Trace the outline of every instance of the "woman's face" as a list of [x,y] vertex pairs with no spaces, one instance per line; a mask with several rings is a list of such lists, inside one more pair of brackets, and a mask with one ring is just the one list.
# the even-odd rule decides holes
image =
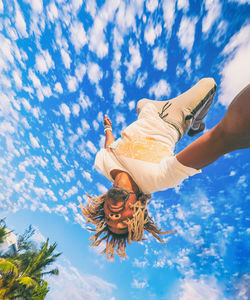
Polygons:
[[131,204],[135,204],[137,198],[135,194],[129,194],[126,202],[123,197],[119,197],[119,193],[118,192],[116,197],[115,193],[111,199],[108,192],[106,199],[104,203],[104,207],[105,219],[106,223],[111,231],[116,234],[124,234],[128,232],[128,226],[126,222],[128,219],[132,218],[134,212],[132,208],[131,209]]

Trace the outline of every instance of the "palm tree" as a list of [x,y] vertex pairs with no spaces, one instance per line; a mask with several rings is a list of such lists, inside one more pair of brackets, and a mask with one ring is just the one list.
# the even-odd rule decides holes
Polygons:
[[56,243],[49,245],[49,240],[48,240],[42,244],[39,250],[34,247],[34,243],[30,242],[29,239],[34,232],[31,227],[19,238],[18,243],[19,247],[16,253],[3,256],[0,260],[0,299],[32,299],[36,300],[40,299],[44,299],[48,291],[48,283],[43,278],[44,275],[58,275],[59,272],[57,268],[47,271],[46,268],[56,260],[61,253],[53,254],[54,251],[57,245]]
[[6,226],[4,220],[2,219],[0,219],[0,244],[4,242],[4,239],[7,234],[6,230]]

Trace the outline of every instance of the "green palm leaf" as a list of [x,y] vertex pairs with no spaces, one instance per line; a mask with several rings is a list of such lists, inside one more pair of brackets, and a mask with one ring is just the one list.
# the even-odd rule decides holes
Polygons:
[[18,270],[16,266],[12,263],[9,261],[4,259],[0,259],[0,273],[7,274],[13,273],[16,276],[14,277],[18,276]]
[[27,288],[36,286],[37,285],[36,281],[31,278],[27,276],[25,277],[20,277],[18,280],[19,283],[23,285]]
[[4,227],[0,227],[0,243],[3,243],[4,242],[4,238],[7,234],[7,233]]

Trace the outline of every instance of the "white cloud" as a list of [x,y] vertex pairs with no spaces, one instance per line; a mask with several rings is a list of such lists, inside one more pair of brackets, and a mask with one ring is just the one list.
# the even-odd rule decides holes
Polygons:
[[99,148],[104,148],[105,140],[105,136],[104,135],[100,135],[99,144]]
[[56,138],[59,140],[61,145],[64,146],[65,144],[63,139],[64,137],[64,133],[63,129],[61,130],[56,126],[55,125],[55,129],[54,129],[56,134]]
[[116,115],[116,124],[118,125],[119,124],[123,124],[124,125],[126,118],[125,120],[124,114],[118,112]]
[[95,130],[98,130],[99,126],[98,122],[97,122],[95,119],[92,123]]
[[64,103],[63,102],[60,106],[60,112],[64,115],[66,123],[67,121],[68,123],[70,116],[71,112],[68,106]]
[[156,69],[165,71],[167,68],[167,52],[163,49],[158,48],[160,47],[155,47],[153,51],[153,62],[154,66]]
[[112,86],[111,91],[114,96],[114,101],[115,105],[117,105],[123,102],[123,100],[125,93],[123,88],[123,84],[121,82],[121,75],[120,71],[116,71],[114,74],[114,81]]
[[182,49],[186,49],[189,53],[193,50],[192,49],[194,41],[195,33],[195,28],[197,20],[198,20],[197,17],[190,18],[183,16],[180,25],[179,30],[177,34],[178,38],[179,38],[179,42]]
[[[0,35],[0,45],[1,43],[0,51],[1,55],[0,56],[1,64],[5,64],[4,65],[6,64],[5,60],[9,61],[12,64],[14,64],[13,49],[12,45],[10,40],[6,38],[1,34]],[[0,70],[4,68],[2,65],[0,65]],[[5,68],[7,67],[6,65]]]
[[87,37],[82,23],[77,21],[74,21],[69,30],[70,32],[70,39],[75,48],[76,52],[79,54],[81,49],[87,42]]
[[91,153],[95,154],[97,151],[96,147],[95,146],[91,141],[87,141],[86,145],[88,149],[89,149]]
[[104,30],[109,22],[112,22],[114,17],[115,12],[121,2],[118,0],[107,0],[104,4],[99,11],[97,16],[95,17],[93,26],[92,27],[89,34],[89,49],[97,54],[98,57],[101,58],[105,57],[108,53],[108,44],[106,41],[106,39]]
[[132,287],[134,288],[141,289],[145,288],[149,286],[147,280],[140,280],[134,279],[132,283]]
[[102,122],[104,120],[103,113],[101,112],[99,112],[97,116],[97,120],[100,122]]
[[231,300],[249,300],[250,290],[250,284],[249,286],[250,278],[250,274],[243,274],[238,280],[237,278],[236,285],[234,285],[236,292],[233,299]]
[[154,28],[154,25],[149,23],[146,27],[145,30],[144,35],[144,39],[148,45],[149,45],[153,46],[156,38],[160,36],[162,31],[162,28],[160,24],[157,24]]
[[156,261],[154,262],[153,267],[154,268],[161,268],[165,267],[166,263],[166,257],[164,256],[162,257],[158,257]]
[[208,300],[206,299],[213,300],[226,300],[226,299],[223,294],[222,290],[223,289],[218,286],[217,280],[213,277],[206,277],[199,279],[186,278],[180,282],[180,286],[178,287],[179,293],[179,295],[178,300]]
[[43,0],[24,0],[24,2],[28,3],[31,7],[34,12],[39,14],[42,13],[43,9]]
[[229,0],[229,2],[236,2],[241,5],[244,4],[250,4],[250,0]]
[[98,84],[98,83],[103,76],[103,73],[100,67],[97,63],[92,63],[92,62],[88,64],[87,72],[88,74],[89,80],[93,83]]
[[64,216],[65,220],[68,221],[68,216],[67,218],[68,211],[67,207],[66,207],[62,205],[57,205],[56,207],[52,209],[53,211],[54,212],[60,215]]
[[249,43],[248,40],[250,29],[250,24],[249,24],[242,27],[239,32],[235,33],[235,34],[230,40],[223,50],[222,54],[227,55],[233,52],[233,51],[237,50],[237,48],[244,44],[248,44]]
[[78,82],[76,78],[76,77],[69,75],[66,77],[66,81],[68,89],[71,92],[75,92],[77,90],[78,86]]
[[226,58],[224,65],[221,71],[222,78],[220,91],[218,100],[222,105],[228,106],[236,95],[249,83],[250,75],[250,61],[249,57],[250,49],[250,42],[249,38],[250,34],[250,25],[245,25],[241,30],[232,37],[229,42],[225,47],[222,53]]
[[166,82],[167,81],[162,79],[157,83],[152,86],[149,90],[149,94],[151,95],[155,95],[156,98],[159,98],[163,96],[169,96],[171,91],[170,85]]
[[86,171],[83,171],[82,174],[82,176],[90,182],[94,181],[93,180],[90,173]]
[[61,49],[61,56],[64,64],[67,69],[71,68],[70,67],[71,61],[71,59],[68,53],[65,49]]
[[40,171],[38,171],[39,176],[45,184],[49,183],[48,178]]
[[80,108],[79,104],[74,103],[72,107],[72,111],[73,115],[78,117],[79,116]]
[[77,13],[81,7],[83,2],[83,0],[74,0],[70,3],[72,3],[72,6],[73,12]]
[[59,162],[57,157],[53,155],[52,154],[52,158],[54,166],[56,170],[60,170],[62,168],[62,164]]
[[131,112],[135,107],[135,101],[131,101],[128,103],[129,109]]
[[143,268],[148,265],[149,265],[148,261],[145,257],[145,259],[141,261],[139,261],[136,257],[133,262],[133,265],[139,268]]
[[59,271],[59,276],[49,277],[50,286],[50,290],[45,299],[51,300],[60,299],[70,299],[79,300],[86,299],[90,300],[105,299],[111,299],[113,290],[117,287],[113,284],[109,283],[101,278],[93,275],[85,274],[81,274],[77,268],[72,265],[69,261],[64,261],[64,262],[53,267],[58,267]]
[[146,81],[148,77],[148,73],[146,72],[142,73],[139,73],[137,78],[136,83],[137,87],[141,88],[145,86]]
[[59,93],[61,93],[59,94],[63,93],[63,90],[60,82],[57,82],[54,87],[54,90]]
[[39,79],[31,69],[29,69],[29,70],[28,74],[29,73],[28,77],[32,82],[35,88],[39,88],[41,87],[41,83]]
[[37,91],[42,93],[42,96],[49,98],[52,94],[51,89],[49,85],[45,86],[42,86],[41,89],[40,89]]
[[39,209],[40,211],[44,211],[48,213],[51,213],[51,209],[44,203],[40,203],[40,208]]
[[89,13],[94,20],[95,17],[97,8],[96,1],[94,0],[86,0],[85,3],[86,7],[85,8],[86,12],[90,12]]
[[66,182],[70,182],[72,178],[75,178],[76,174],[75,176],[75,172],[72,168],[71,170],[68,170],[66,174],[63,174],[64,179],[65,177]]
[[220,47],[224,42],[227,36],[226,33],[228,29],[228,22],[225,21],[225,20],[221,20],[219,24],[216,25],[216,31],[212,34],[214,34],[213,41],[216,45],[218,47]]
[[108,190],[105,186],[99,183],[96,184],[98,190],[101,194],[105,194]]
[[92,104],[88,96],[84,95],[82,92],[82,91],[80,92],[79,103],[83,110],[84,110],[91,106]]
[[199,68],[201,65],[201,57],[199,53],[196,57],[195,62],[195,69],[199,69]]
[[14,70],[12,73],[13,78],[15,82],[17,88],[20,89],[21,89],[22,85],[22,80],[21,75],[22,75],[20,71],[21,70]]
[[202,25],[202,29],[203,33],[208,34],[210,31],[215,22],[220,18],[221,12],[221,5],[219,1],[217,0],[212,0],[214,1],[208,0],[206,0],[205,3],[205,7],[207,11],[208,11],[206,16],[203,18]]
[[39,141],[38,143],[38,139],[35,138],[32,134],[33,133],[29,133],[29,136],[31,144],[33,148],[40,148]]
[[48,6],[47,4],[47,13],[48,19],[52,22],[54,22],[57,18],[58,20],[59,13],[58,15],[58,10],[56,5],[55,2],[51,2]]
[[155,11],[158,6],[158,0],[147,0],[146,5],[147,10],[151,12],[151,13]]
[[65,198],[69,198],[78,193],[78,188],[75,186],[72,187],[72,188],[65,192],[65,197],[63,198],[67,197]]
[[83,78],[84,74],[85,75],[87,67],[86,69],[86,66],[84,64],[78,63],[76,68],[75,71],[75,75],[77,78],[79,82],[81,82]]
[[24,98],[22,98],[22,103],[26,111],[30,111],[31,110],[31,106],[29,102],[29,101]]
[[175,5],[176,1],[174,0],[164,0],[163,5],[163,9],[164,27],[166,28],[167,32],[167,38],[171,38],[170,37],[172,33],[172,29],[175,19]]
[[48,51],[48,50],[44,51],[41,51],[41,54],[37,54],[36,57],[36,65],[35,65],[37,70],[41,73],[46,73],[48,72],[50,68],[54,68],[54,63]]
[[4,8],[2,0],[0,0],[0,13],[3,13]]
[[132,1],[128,4],[127,5],[123,2],[120,1],[120,3],[118,11],[116,15],[116,22],[120,31],[122,35],[127,34],[132,28],[135,33],[136,29],[136,16],[137,14],[139,19],[140,19],[143,12],[144,1],[141,0],[137,1],[139,0],[135,1]]
[[9,133],[13,134],[15,132],[15,128],[12,126],[10,122],[9,122],[4,121],[0,122],[0,133],[1,135],[5,135],[5,133]]
[[84,131],[85,132],[90,129],[90,126],[88,122],[84,119],[83,120],[82,118],[81,123],[82,128]]
[[16,28],[19,33],[21,37],[28,37],[28,35],[26,29],[26,23],[24,19],[23,15],[17,2],[15,2],[16,13],[15,18],[15,24]]
[[139,46],[139,44],[134,45],[130,39],[129,46],[129,52],[131,57],[129,63],[127,60],[125,63],[128,69],[127,74],[127,76],[130,80],[139,68],[140,68],[142,60],[140,53]]
[[209,215],[214,213],[214,208],[211,201],[209,201],[206,195],[201,192],[198,193],[200,194],[197,194],[199,201],[196,202],[191,205],[194,212],[195,210],[197,214],[201,214],[203,215],[202,218],[204,219],[209,217]]
[[189,8],[189,0],[178,0],[177,2],[177,6],[178,10],[182,10],[181,9],[185,12],[187,12]]

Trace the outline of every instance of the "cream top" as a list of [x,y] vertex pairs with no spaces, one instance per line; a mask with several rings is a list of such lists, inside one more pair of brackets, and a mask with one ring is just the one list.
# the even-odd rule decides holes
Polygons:
[[106,149],[102,149],[97,153],[95,161],[95,167],[105,175],[109,180],[114,181],[110,174],[113,169],[116,169],[127,172],[134,180],[142,192],[147,193],[151,193],[173,187],[181,183],[185,179],[202,171],[182,165],[173,154],[175,145],[178,140],[178,134],[175,128],[161,120],[154,105],[148,103],[142,109],[137,120],[130,125],[121,133],[121,137]]

